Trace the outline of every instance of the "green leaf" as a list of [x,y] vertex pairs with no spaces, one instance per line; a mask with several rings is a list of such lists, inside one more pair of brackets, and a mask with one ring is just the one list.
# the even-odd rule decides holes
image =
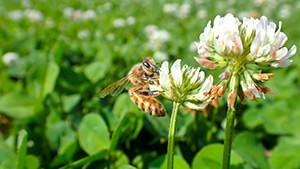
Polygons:
[[25,130],[21,130],[19,133],[18,140],[18,144],[17,148],[18,146],[17,155],[17,169],[24,169],[25,167],[26,158],[27,150],[27,142],[28,134]]
[[105,75],[108,69],[108,65],[102,62],[95,61],[97,62],[94,62],[86,66],[86,69],[85,67],[84,72],[86,76],[90,81],[94,83],[103,78]]
[[130,95],[128,93],[124,93],[118,96],[116,101],[115,101],[112,113],[117,117],[121,118],[126,112],[130,111],[135,112],[139,112],[139,110],[136,104],[132,102],[131,98],[130,100]]
[[80,146],[87,154],[92,155],[96,153],[105,149],[108,149],[110,142],[109,133],[106,125],[103,119],[97,114],[92,113],[94,114],[91,114],[85,115],[79,126],[78,133]]
[[18,93],[11,93],[13,94],[8,94],[1,97],[0,98],[0,112],[1,112],[13,118],[26,118],[32,116],[34,113],[34,99],[24,94]]
[[246,132],[243,132],[236,137],[233,144],[235,150],[247,163],[255,168],[267,169],[271,168],[270,167],[268,163],[267,158],[265,154],[265,151],[263,146],[255,136],[254,134]]
[[[197,153],[192,162],[192,168],[195,169],[217,169],[221,168],[223,155],[223,145],[221,144],[211,144],[207,146],[206,146]],[[231,153],[231,159],[230,163],[231,169],[242,169],[243,160],[242,159],[236,152],[232,150]]]
[[110,168],[116,168],[116,169],[121,167],[123,166],[127,166],[129,163],[129,159],[125,153],[123,151],[117,150],[118,151],[114,151],[112,154],[112,156]]
[[108,153],[108,151],[107,150],[103,150],[91,156],[86,157],[76,161],[72,162],[72,163],[60,168],[60,169],[71,168],[75,168],[81,166],[85,164],[90,163],[94,161],[98,160],[105,157]]
[[79,94],[74,94],[72,95],[66,95],[62,96],[63,106],[64,111],[67,112],[71,111],[74,106],[80,101],[81,97]]
[[40,163],[38,157],[33,155],[27,155],[26,158],[26,169],[38,169],[40,167]]
[[66,124],[64,128],[63,133],[60,135],[58,152],[57,156],[56,156],[51,164],[52,167],[68,162],[70,162],[77,149],[77,142],[76,133]]
[[63,56],[64,49],[65,47],[65,43],[63,39],[60,39],[55,45],[51,51],[50,53],[50,57],[52,57],[56,64],[59,64],[60,63]]
[[[150,165],[150,167],[148,168],[153,169],[165,169],[167,168],[167,164],[166,155],[164,155],[159,157]],[[190,169],[190,167],[186,161],[184,159],[177,156],[174,156],[174,169]]]
[[51,61],[50,61],[47,66],[47,68],[44,76],[43,86],[41,94],[41,99],[45,98],[44,97],[52,92],[53,92],[54,89],[56,84],[56,80],[58,76],[59,72],[59,68],[57,64],[55,62]]
[[131,165],[127,165],[120,167],[120,169],[137,169],[137,168]]
[[263,121],[264,127],[268,133],[273,134],[290,134],[294,129],[293,123],[290,122],[294,121],[294,116],[293,118],[292,113],[289,113],[289,108],[288,104],[284,99],[283,101],[279,101],[273,104],[268,105],[266,106],[261,110],[262,114]]
[[244,123],[248,128],[252,129],[262,124],[263,124],[262,118],[262,114],[259,109],[253,106],[251,107],[244,112],[243,111],[242,119]]
[[133,138],[137,137],[143,126],[143,123],[142,116],[138,116],[137,114],[132,112],[127,112],[122,118],[118,124],[117,128],[116,129],[113,133],[111,141],[110,150],[112,150],[116,149],[118,143],[120,143],[122,139],[123,140],[129,141]]
[[300,168],[300,135],[296,136],[286,137],[281,137],[278,142],[278,143],[275,148],[271,151],[270,164],[272,169],[293,169]]
[[0,138],[0,168],[3,169],[15,169],[16,167],[17,159],[17,155],[5,145],[3,141]]

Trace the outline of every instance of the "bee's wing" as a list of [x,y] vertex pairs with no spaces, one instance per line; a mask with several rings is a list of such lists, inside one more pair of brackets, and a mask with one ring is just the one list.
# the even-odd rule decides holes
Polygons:
[[131,82],[130,77],[134,74],[130,74],[117,81],[108,86],[100,92],[99,96],[102,98],[108,95],[109,94],[111,94],[113,96],[120,94],[121,92],[131,84]]

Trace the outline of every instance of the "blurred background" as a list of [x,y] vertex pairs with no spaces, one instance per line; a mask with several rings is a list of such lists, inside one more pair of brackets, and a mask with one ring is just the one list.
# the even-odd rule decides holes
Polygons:
[[[0,169],[16,168],[18,160],[24,159],[25,169],[48,168],[165,168],[168,128],[172,103],[161,97],[157,97],[167,109],[167,116],[161,118],[153,117],[143,112],[131,101],[127,91],[118,96],[101,99],[97,96],[103,88],[126,75],[132,66],[140,62],[146,57],[152,57],[157,62],[168,61],[173,62],[180,58],[184,64],[199,66],[192,58],[198,55],[193,42],[197,41],[207,23],[218,15],[222,16],[230,12],[242,20],[243,17],[259,17],[264,15],[278,26],[279,21],[283,21],[282,30],[289,38],[286,45],[289,49],[294,44],[298,45],[300,41],[300,0],[259,0],[249,1],[227,0],[194,0],[182,1],[152,0],[121,0],[117,1],[93,0],[0,0]],[[233,144],[232,169],[300,169],[300,73],[300,64],[299,53],[292,57],[293,64],[285,69],[261,70],[277,74],[264,85],[279,93],[275,95],[267,95],[265,100],[251,101],[246,100],[246,104],[238,103],[235,138]],[[220,98],[217,107],[209,107],[205,113],[181,108],[177,126],[175,168],[216,169],[221,164],[224,135],[224,119],[227,111],[226,100]],[[21,156],[18,150],[20,141],[26,144],[27,152]],[[214,75],[216,84],[220,71],[203,70],[208,74]],[[20,137],[20,130],[28,132],[27,141]]]

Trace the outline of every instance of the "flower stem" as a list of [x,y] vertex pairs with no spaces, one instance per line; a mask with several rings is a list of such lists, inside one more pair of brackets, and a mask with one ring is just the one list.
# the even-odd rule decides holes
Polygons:
[[234,126],[235,116],[236,112],[233,110],[229,108],[228,108],[226,121],[225,136],[224,144],[223,155],[223,160],[222,169],[229,169],[230,167],[230,158],[231,154],[232,140],[234,130]]
[[176,123],[178,114],[178,109],[180,104],[177,102],[173,102],[173,108],[170,122],[169,131],[168,140],[167,157],[167,169],[173,169],[174,149],[174,143],[176,127]]

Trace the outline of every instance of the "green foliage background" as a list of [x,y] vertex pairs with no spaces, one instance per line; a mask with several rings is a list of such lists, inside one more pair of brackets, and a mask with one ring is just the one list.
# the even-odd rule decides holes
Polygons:
[[[190,44],[197,40],[209,20],[213,20],[216,15],[223,15],[230,12],[236,15],[264,15],[277,24],[281,20],[283,24],[282,30],[289,38],[287,45],[289,47],[300,42],[300,3],[296,0],[259,0],[255,1],[219,0],[191,0],[184,2],[191,5],[190,13],[185,19],[163,12],[163,8],[166,3],[177,3],[181,5],[184,1],[134,0],[104,1],[92,0],[66,0],[0,0],[0,57],[9,52],[15,52],[21,57],[14,65],[6,65],[1,58],[0,67],[0,169],[24,168],[28,169],[45,168],[154,168],[166,168],[165,160],[169,120],[172,104],[161,97],[157,98],[165,105],[168,115],[161,118],[153,117],[142,112],[130,99],[126,92],[118,96],[101,99],[97,95],[104,87],[126,75],[132,66],[148,56],[152,57],[157,51],[148,46],[148,39],[144,30],[147,25],[154,25],[169,32],[171,38],[160,50],[168,54],[170,63],[179,58],[186,64],[198,66],[192,57],[197,56],[197,52],[190,49]],[[293,64],[285,69],[262,70],[277,74],[264,84],[276,91],[278,95],[267,95],[266,100],[246,101],[246,104],[238,103],[235,138],[234,139],[231,165],[233,169],[300,169],[300,90],[299,86],[300,68],[299,54],[293,55]],[[224,135],[224,119],[227,111],[225,99],[219,99],[219,107],[209,109],[207,118],[200,112],[192,112],[181,107],[176,136],[176,147],[175,168],[212,169],[220,168]],[[16,21],[8,17],[9,11],[18,10],[38,9],[43,13],[43,19],[36,22],[24,17]],[[96,12],[96,18],[87,20],[67,18],[62,14],[66,7],[84,11],[91,9]],[[118,28],[113,26],[114,19],[135,17],[135,24]],[[220,71],[203,70],[208,74],[213,74],[216,82]],[[200,9],[208,13],[200,18],[196,15]],[[85,36],[79,35],[81,31],[87,32]]]

